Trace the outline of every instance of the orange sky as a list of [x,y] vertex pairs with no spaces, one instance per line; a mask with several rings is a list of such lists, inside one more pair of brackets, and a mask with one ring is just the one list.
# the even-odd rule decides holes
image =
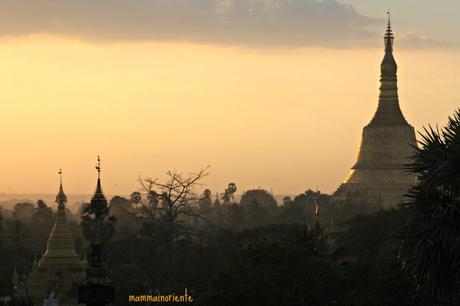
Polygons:
[[[222,192],[228,182],[235,181],[240,191],[261,186],[276,193],[299,193],[316,186],[323,191],[332,192],[344,178],[355,160],[362,128],[371,118],[377,106],[379,66],[383,53],[382,48],[332,49],[309,48],[268,51],[176,43],[85,43],[57,37],[37,36],[28,38],[4,39],[0,42],[0,100],[0,134],[2,141],[0,192],[29,193],[54,193],[57,189],[57,168],[63,167],[66,193],[92,193],[96,175],[94,168],[97,154],[102,154],[104,188],[108,194],[126,194],[136,189],[138,175],[160,177],[169,169],[189,172],[210,165],[210,176],[204,181],[212,190]],[[429,123],[442,125],[459,104],[460,60],[456,51],[430,49],[403,51],[395,41],[395,55],[399,68],[400,103],[405,117],[418,130]]]

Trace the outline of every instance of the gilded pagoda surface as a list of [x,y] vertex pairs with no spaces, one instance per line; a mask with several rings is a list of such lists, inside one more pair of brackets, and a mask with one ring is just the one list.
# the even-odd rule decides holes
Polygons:
[[410,161],[416,141],[414,128],[405,120],[399,104],[397,81],[397,65],[393,55],[393,44],[394,38],[389,20],[384,40],[385,44],[385,54],[381,64],[380,90],[379,101],[376,113],[368,125],[364,127],[357,160],[344,182],[335,193],[336,198],[358,198],[386,209],[395,207],[402,202],[403,196],[415,182],[415,177],[406,173],[404,166]]
[[[63,190],[61,178],[61,182],[58,195],[56,197],[56,202],[58,205],[54,226],[47,242],[46,250],[40,260],[35,260],[31,270],[26,276],[25,272],[21,277],[13,276],[13,281],[16,288],[16,297],[21,298],[30,297],[35,305],[43,305],[43,301],[51,294],[56,295],[59,305],[77,305],[77,298],[75,289],[77,284],[85,277],[85,265],[75,251],[74,240],[67,223],[65,208],[67,198]],[[63,174],[60,170],[59,175]]]

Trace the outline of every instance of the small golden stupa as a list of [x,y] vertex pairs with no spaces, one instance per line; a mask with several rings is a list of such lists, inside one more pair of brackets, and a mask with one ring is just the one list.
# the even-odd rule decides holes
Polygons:
[[47,242],[47,249],[39,261],[35,260],[31,270],[28,275],[23,274],[21,277],[13,276],[13,280],[16,291],[16,298],[25,298],[29,297],[35,305],[43,305],[44,300],[48,298],[50,295],[55,297],[58,305],[77,305],[77,284],[85,278],[85,265],[75,251],[74,241],[68,227],[65,211],[65,206],[67,198],[63,190],[62,181],[62,172],[60,169],[60,188],[55,200],[58,205],[54,227]]

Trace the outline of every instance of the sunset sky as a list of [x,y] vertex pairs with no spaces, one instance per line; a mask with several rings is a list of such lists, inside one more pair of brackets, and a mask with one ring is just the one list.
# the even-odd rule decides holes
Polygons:
[[0,133],[2,141],[0,164],[0,193],[52,193],[57,191],[57,170],[63,167],[66,193],[91,193],[95,185],[96,172],[94,168],[98,153],[102,156],[104,190],[109,194],[127,194],[137,189],[137,177],[162,177],[170,168],[187,173],[209,165],[210,176],[203,181],[214,192],[222,192],[228,182],[235,182],[240,191],[261,187],[279,194],[297,194],[316,187],[325,192],[333,192],[345,177],[355,161],[363,126],[369,122],[377,106],[380,62],[383,56],[383,36],[386,24],[386,10],[390,7],[395,38],[395,56],[398,66],[400,104],[406,119],[418,130],[429,124],[443,125],[460,103],[460,2],[455,0],[434,1],[422,0],[389,1],[371,0],[130,0],[0,0]]

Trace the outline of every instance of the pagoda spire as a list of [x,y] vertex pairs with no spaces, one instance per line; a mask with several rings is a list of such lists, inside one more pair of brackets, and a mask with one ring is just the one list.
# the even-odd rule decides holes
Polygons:
[[56,197],[56,202],[58,205],[54,227],[49,237],[46,250],[39,263],[40,266],[45,265],[66,264],[70,263],[75,264],[78,262],[78,257],[76,253],[73,238],[68,227],[65,209],[65,205],[67,202],[67,197],[64,192],[62,181],[62,168],[58,171],[60,183],[59,191]]
[[384,39],[385,45],[385,52],[392,52],[394,38],[391,27],[391,17],[390,10],[387,11],[388,19],[387,28]]
[[390,11],[387,11],[388,19],[386,31],[384,37],[384,56],[381,63],[380,88],[379,101],[377,110],[370,124],[379,126],[386,125],[406,125],[407,123],[401,111],[399,103],[397,81],[397,64],[393,55],[393,50],[394,36],[392,31],[390,15]]
[[58,204],[58,210],[63,209],[65,209],[65,205],[67,202],[67,197],[64,192],[63,188],[62,179],[62,175],[63,173],[61,168],[58,172],[60,180],[60,185],[58,194],[57,194],[55,202]]
[[97,163],[96,167],[98,174],[98,180],[100,180],[101,166],[101,160],[99,154],[97,158]]
[[87,267],[87,276],[80,284],[78,291],[78,303],[90,306],[102,306],[113,303],[115,294],[113,284],[108,277],[108,270],[103,251],[103,246],[105,241],[104,232],[104,216],[108,211],[108,203],[102,191],[100,176],[101,170],[101,160],[98,155],[96,169],[98,173],[98,177],[96,189],[90,203],[90,209],[95,216],[94,223],[89,240],[91,244],[91,251],[89,261],[86,265]]
[[108,203],[106,199],[102,190],[101,181],[101,160],[99,155],[97,158],[97,162],[96,169],[98,173],[98,176],[96,188],[95,192],[91,200],[90,204],[93,208],[94,209],[97,216],[102,213],[102,210],[106,209],[108,205]]

